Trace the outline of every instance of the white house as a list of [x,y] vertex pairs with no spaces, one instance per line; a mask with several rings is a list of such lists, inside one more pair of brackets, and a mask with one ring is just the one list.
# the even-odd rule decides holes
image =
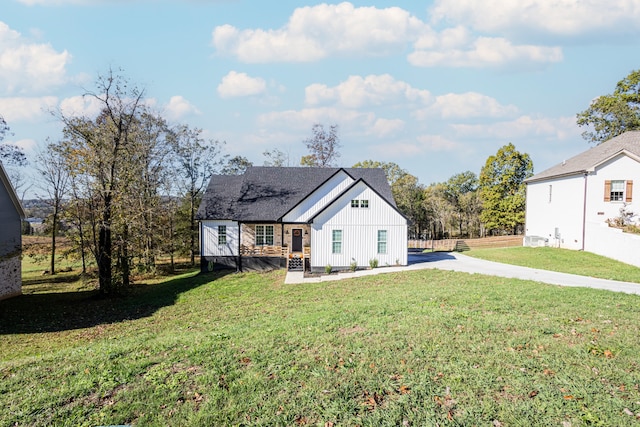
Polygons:
[[640,214],[640,201],[634,195],[634,182],[640,183],[640,131],[631,131],[620,135],[527,179],[525,244],[533,245],[546,244],[550,246],[589,251],[635,265],[640,266],[640,235],[624,233],[620,229],[608,227],[607,221],[621,216],[621,209]]
[[286,268],[323,271],[328,264],[335,269],[347,269],[354,261],[360,268],[368,267],[371,260],[377,260],[379,266],[407,264],[407,220],[397,209],[383,169],[353,168],[251,167],[242,175],[234,176],[216,175],[212,177],[197,214],[200,224],[201,258],[203,272],[219,265],[241,269]]
[[24,218],[24,211],[4,168],[0,162],[0,300],[21,294],[22,285],[21,278],[21,219]]

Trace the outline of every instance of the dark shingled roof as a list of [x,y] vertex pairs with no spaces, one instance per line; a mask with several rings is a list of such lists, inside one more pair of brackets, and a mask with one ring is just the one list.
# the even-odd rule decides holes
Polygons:
[[223,219],[247,222],[275,222],[280,220],[283,216],[326,181],[342,169],[356,180],[361,179],[388,201],[392,206],[396,207],[384,170],[372,168],[320,168],[298,167],[249,167],[243,175],[232,176],[226,175],[214,175],[211,179],[196,216],[198,220],[215,219]]
[[604,142],[561,163],[541,172],[526,180],[526,182],[538,181],[546,179],[579,174],[583,174],[591,170],[598,165],[620,153],[625,151],[640,158],[640,131],[629,131]]

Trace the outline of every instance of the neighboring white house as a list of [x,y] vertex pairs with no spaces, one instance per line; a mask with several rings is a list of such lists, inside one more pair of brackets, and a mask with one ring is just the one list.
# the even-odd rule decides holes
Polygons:
[[219,265],[241,269],[285,268],[323,271],[328,264],[337,270],[349,268],[354,261],[360,268],[367,267],[374,258],[379,265],[407,265],[407,220],[397,209],[383,169],[353,168],[249,167],[243,175],[234,176],[216,175],[212,177],[197,214],[200,224],[201,258],[203,272]]
[[23,209],[5,170],[0,162],[0,300],[21,294],[22,283],[21,280],[21,249],[22,245],[21,236],[21,219],[25,217]]
[[607,221],[621,216],[621,210],[640,214],[640,193],[634,198],[634,183],[640,183],[640,131],[631,131],[620,135],[527,179],[525,244],[533,245],[546,244],[550,246],[589,251],[635,265],[640,266],[640,235],[624,233],[619,229],[609,227]]

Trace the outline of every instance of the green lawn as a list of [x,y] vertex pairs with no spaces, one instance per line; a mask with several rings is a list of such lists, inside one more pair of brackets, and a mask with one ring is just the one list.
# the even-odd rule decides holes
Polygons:
[[27,284],[24,296],[0,302],[0,426],[90,426],[124,424],[140,426],[312,425],[317,426],[460,426],[533,426],[634,425],[640,412],[640,341],[640,297],[590,289],[566,288],[516,280],[432,270],[425,270],[314,284],[283,285],[284,272],[205,275],[184,274],[156,284],[137,284],[128,296],[112,300],[97,300],[95,293],[72,276],[50,285],[51,293],[40,283]]
[[528,267],[606,279],[640,283],[640,268],[588,252],[546,247],[537,248],[525,247],[512,247],[510,248],[484,249],[476,249],[464,253],[468,255],[482,259],[516,265]]

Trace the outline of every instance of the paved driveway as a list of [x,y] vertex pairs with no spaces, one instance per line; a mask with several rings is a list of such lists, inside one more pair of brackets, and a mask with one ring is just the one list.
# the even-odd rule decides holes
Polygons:
[[488,275],[529,280],[562,286],[587,287],[640,295],[640,284],[602,279],[517,266],[476,259],[460,253],[436,252],[432,253],[409,253],[408,266],[398,267],[385,267],[369,270],[363,270],[352,273],[348,272],[311,278],[304,278],[302,273],[289,272],[284,283],[303,283],[328,281],[377,274],[382,274],[391,272],[424,269],[435,269]]

